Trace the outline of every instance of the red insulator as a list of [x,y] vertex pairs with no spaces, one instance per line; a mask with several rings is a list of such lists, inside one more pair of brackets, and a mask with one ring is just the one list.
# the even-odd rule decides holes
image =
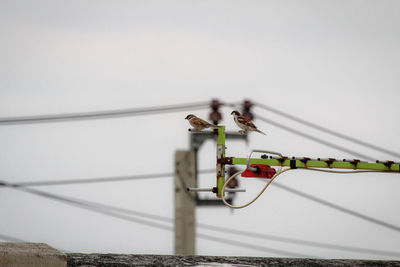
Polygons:
[[258,170],[254,172],[248,169],[247,169],[240,175],[243,177],[266,178],[268,179],[271,178],[275,175],[276,171],[275,169],[267,165],[259,164],[253,164],[249,166],[251,167],[259,169]]

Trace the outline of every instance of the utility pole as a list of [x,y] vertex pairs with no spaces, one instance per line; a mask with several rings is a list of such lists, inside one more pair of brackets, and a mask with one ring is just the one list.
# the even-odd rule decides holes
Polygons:
[[[195,212],[196,206],[217,206],[224,207],[223,202],[218,198],[200,198],[196,192],[188,192],[187,188],[197,187],[197,153],[206,140],[213,140],[218,144],[217,137],[224,133],[223,143],[225,143],[225,139],[233,139],[247,141],[247,134],[241,134],[237,132],[225,132],[225,128],[218,134],[217,128],[213,131],[193,131],[189,132],[189,140],[190,150],[178,150],[175,154],[175,177],[174,181],[175,197],[175,254],[182,255],[195,255]],[[223,117],[219,109],[224,104],[215,99],[210,102],[210,110],[209,119],[217,126]],[[219,168],[218,177],[220,190],[222,188],[225,177],[225,169],[224,164],[218,164]],[[252,102],[246,100],[243,104],[244,111],[251,115]],[[235,193],[230,192],[225,200],[229,203],[232,203]],[[219,145],[220,157],[225,158],[225,146]],[[238,186],[238,182],[233,181],[230,187],[234,188]]]
[[196,198],[195,193],[186,191],[188,187],[194,187],[196,183],[196,154],[194,150],[178,150],[175,154],[175,175],[174,179],[175,199],[175,254],[180,255],[195,255],[195,216]]

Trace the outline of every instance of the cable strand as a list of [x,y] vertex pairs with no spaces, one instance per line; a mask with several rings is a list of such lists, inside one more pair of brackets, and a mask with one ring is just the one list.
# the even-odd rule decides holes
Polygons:
[[287,131],[303,137],[313,141],[336,149],[353,155],[370,161],[374,161],[374,159],[373,158],[369,156],[341,146],[335,144],[324,140],[305,133],[285,125],[264,117],[260,116],[257,115],[256,118],[262,121],[273,125],[277,127]]
[[173,105],[157,106],[138,108],[132,108],[112,110],[103,111],[81,112],[73,113],[57,114],[53,114],[30,116],[6,117],[0,117],[0,125],[6,125],[29,124],[40,123],[55,122],[70,121],[83,120],[98,119],[123,117],[156,114],[190,110],[199,109],[204,109],[209,107],[209,101],[204,101],[202,102],[196,102],[179,104]]
[[[76,179],[56,180],[49,180],[39,181],[25,182],[13,183],[12,185],[8,184],[2,185],[0,182],[0,186],[24,187],[29,186],[29,187],[40,186],[56,186],[61,185],[84,184],[102,183],[109,182],[120,182],[138,180],[152,179],[163,178],[170,178],[174,176],[174,173],[154,173],[150,174],[142,174],[138,175],[118,176],[104,177],[94,178]],[[200,174],[215,173],[215,169],[205,169],[197,172]]]
[[[212,231],[223,232],[236,235],[276,241],[320,248],[340,250],[350,251],[360,253],[374,254],[379,255],[396,257],[400,257],[400,253],[390,251],[386,251],[345,246],[297,239],[264,234],[224,227],[202,223],[198,223],[197,226],[204,229]],[[102,204],[91,201],[61,196],[47,193],[45,195],[43,191],[39,194],[37,194],[37,189],[36,192],[31,191],[29,192],[25,191],[25,192],[41,196],[46,198],[63,202],[66,204],[76,206],[78,205],[85,206],[91,210],[96,209],[97,211],[104,210],[114,212],[112,213],[102,213],[103,215],[115,217],[119,219],[131,221],[137,223],[147,223],[144,221],[133,221],[128,218],[131,217],[141,217],[152,220],[160,221],[168,223],[173,223],[173,219],[165,216],[156,215],[144,212]],[[129,217],[113,216],[117,213],[122,213],[129,214]],[[20,188],[12,187],[15,189],[21,190]],[[215,240],[208,238],[209,240],[219,242]],[[7,240],[5,234],[3,239]],[[203,239],[207,239],[204,235]],[[259,246],[256,250],[260,250]],[[14,241],[18,241],[15,238]],[[268,249],[263,247],[265,250]],[[159,226],[153,225],[155,227]]]
[[324,132],[343,139],[369,148],[378,151],[400,158],[400,154],[390,150],[378,146],[361,140],[335,131],[314,123],[310,122],[298,117],[276,109],[266,105],[258,102],[254,102],[255,105],[265,110],[270,111],[274,113],[282,116],[297,122],[310,127]]
[[[160,229],[164,230],[173,231],[175,227],[171,226],[162,224],[139,218],[131,215],[129,216],[121,214],[90,205],[89,202],[85,203],[77,200],[37,190],[27,188],[19,187],[11,187],[14,189],[19,190],[36,195],[65,203],[74,206],[91,211],[105,215],[113,217],[127,221],[144,225],[151,227]],[[204,239],[234,246],[243,247],[266,252],[270,252],[287,256],[294,257],[311,257],[308,255],[297,253],[271,248],[266,247],[258,246],[252,244],[224,238],[222,238],[201,233],[197,233],[198,238]]]

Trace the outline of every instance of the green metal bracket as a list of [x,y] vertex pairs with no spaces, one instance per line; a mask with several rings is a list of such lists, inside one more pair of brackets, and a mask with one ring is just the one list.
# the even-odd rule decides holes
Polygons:
[[[376,162],[377,163],[364,162],[356,159],[352,160],[342,160],[342,161],[331,158],[327,159],[294,158],[290,158],[282,156],[276,157],[271,156],[268,158],[249,158],[249,165],[254,164],[262,164],[270,166],[285,166],[295,168],[318,168],[341,169],[366,170],[389,172],[400,172],[400,164],[392,161]],[[247,165],[247,158],[225,157],[225,126],[218,126],[217,134],[217,197],[222,197],[222,188],[225,182],[225,165]]]
[[[356,160],[341,161],[333,159],[321,160],[308,159],[306,158],[301,159],[273,158],[269,159],[257,158],[250,158],[250,164],[263,164],[271,166],[288,166],[286,167],[295,166],[298,168],[324,168],[347,169],[354,169],[371,170],[382,171],[395,172],[399,172],[399,164],[388,161],[375,163],[363,162]],[[231,158],[232,164],[235,165],[247,165],[247,158]]]
[[224,164],[223,160],[225,157],[225,126],[218,126],[217,131],[217,173],[216,177],[217,181],[216,180],[217,192],[217,197],[222,197],[222,188],[225,182],[225,162]]

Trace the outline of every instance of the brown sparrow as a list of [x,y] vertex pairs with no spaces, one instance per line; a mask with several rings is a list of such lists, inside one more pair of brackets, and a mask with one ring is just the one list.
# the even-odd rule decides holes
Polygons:
[[200,131],[204,129],[212,127],[212,128],[216,128],[219,126],[215,125],[214,125],[200,118],[199,118],[192,114],[190,114],[184,119],[187,119],[195,131]]
[[257,129],[257,127],[249,120],[240,114],[238,111],[235,110],[230,114],[234,116],[234,120],[238,127],[239,126],[242,130],[239,132],[244,133],[248,131],[255,131],[265,135],[265,133]]

